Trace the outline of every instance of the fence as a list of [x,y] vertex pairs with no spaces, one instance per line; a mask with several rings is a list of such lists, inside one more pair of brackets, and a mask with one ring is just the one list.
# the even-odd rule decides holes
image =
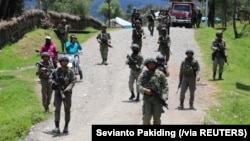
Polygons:
[[81,17],[64,13],[58,13],[51,11],[49,11],[46,13],[43,11],[35,9],[31,9],[26,11],[19,17],[14,17],[5,21],[0,22],[0,50],[6,44],[15,42],[22,38],[24,34],[25,34],[35,27],[40,27],[42,26],[42,22],[45,21],[49,22],[49,26],[46,28],[56,28],[56,27],[60,22],[62,18],[66,19],[68,24],[70,24],[72,28],[70,29],[75,30],[82,30],[87,27],[90,26],[96,29],[100,29],[102,22],[92,17]]

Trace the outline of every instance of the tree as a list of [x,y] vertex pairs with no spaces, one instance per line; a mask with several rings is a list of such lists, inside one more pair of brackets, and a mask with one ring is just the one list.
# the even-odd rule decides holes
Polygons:
[[[41,0],[43,7],[46,6],[48,7],[44,9],[47,9],[53,11],[55,11],[61,13],[67,13],[71,14],[85,17],[85,16],[89,15],[90,11],[91,4],[92,0],[74,0],[74,2],[71,1],[73,0]],[[47,4],[47,5],[44,4],[48,3]]]
[[118,16],[120,17],[124,17],[125,14],[124,13],[121,8],[120,4],[118,0],[110,0],[110,4],[108,4],[108,3],[104,1],[99,7],[98,9],[98,13],[99,15],[103,15],[105,19],[104,20],[105,24],[108,20],[109,23],[110,19],[110,18],[114,18]]
[[0,3],[0,19],[5,19],[10,18],[14,16],[18,16],[22,14],[23,10],[24,2],[24,0],[1,0]]
[[238,34],[236,26],[236,22],[235,19],[236,21],[235,15],[236,17],[236,9],[237,3],[236,5],[236,0],[234,0],[233,14],[233,26],[235,38],[238,38]]

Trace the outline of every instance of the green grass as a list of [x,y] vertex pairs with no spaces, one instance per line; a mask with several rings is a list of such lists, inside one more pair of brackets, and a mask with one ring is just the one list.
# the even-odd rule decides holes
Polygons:
[[[228,51],[228,61],[229,65],[225,65],[225,69],[223,75],[224,80],[220,81],[212,81],[221,91],[217,93],[215,95],[221,105],[212,107],[209,113],[212,118],[219,123],[224,124],[250,124],[250,119],[248,118],[250,115],[250,93],[249,95],[250,87],[250,79],[248,75],[250,72],[250,64],[249,62],[250,58],[249,54],[250,50],[249,38],[250,30],[250,24],[246,25],[237,23],[237,30],[241,37],[242,38],[235,39],[233,29],[231,24],[225,31],[223,35],[224,35],[224,40],[226,40]],[[201,48],[203,55],[203,59],[207,67],[211,69],[205,70],[204,74],[209,81],[212,77],[212,70],[211,54],[212,50],[210,48],[211,41],[215,38],[215,34],[216,30],[212,28],[204,28],[197,29],[195,35],[198,42]]]
[[[59,50],[61,52],[60,42],[57,38],[53,30],[35,29],[28,33],[21,39],[16,43],[4,46],[4,47],[0,53],[0,60],[5,60],[0,63],[1,72],[0,70],[0,132],[0,141],[14,141],[22,139],[26,137],[29,130],[34,124],[51,118],[52,114],[48,114],[44,113],[44,111],[41,100],[41,94],[39,90],[37,93],[36,87],[37,83],[34,83],[37,78],[35,74],[36,69],[35,64],[41,57],[34,51],[39,48],[45,41],[44,37],[48,35],[52,37],[52,41],[56,43]],[[97,33],[97,30],[92,28],[88,28],[84,29],[92,32],[89,34],[75,34],[77,37],[79,42],[83,42],[85,41]]]

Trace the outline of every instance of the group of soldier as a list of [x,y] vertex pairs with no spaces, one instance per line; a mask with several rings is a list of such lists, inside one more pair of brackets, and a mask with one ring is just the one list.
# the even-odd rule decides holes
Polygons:
[[[151,9],[146,17],[148,20],[148,29],[152,37],[154,35],[154,31],[155,21],[158,20],[158,24],[157,28],[159,37],[157,42],[159,46],[158,50],[160,54],[155,57],[157,58],[148,58],[144,61],[143,57],[141,53],[142,47],[142,39],[146,39],[145,33],[143,28],[143,19],[138,9],[134,8],[134,10],[131,17],[132,21],[132,44],[131,46],[132,54],[127,56],[126,64],[130,67],[130,72],[128,84],[131,95],[130,94],[129,100],[133,100],[135,98],[135,102],[140,100],[140,94],[143,94],[143,124],[148,125],[153,117],[153,124],[161,124],[161,114],[164,110],[161,108],[167,103],[163,104],[168,98],[168,91],[169,91],[167,79],[169,75],[168,68],[168,63],[171,52],[170,48],[171,44],[170,34],[171,18],[168,10],[161,10],[159,14],[157,20],[153,9]],[[194,98],[196,87],[196,81],[200,81],[200,66],[198,61],[194,57],[194,50],[187,49],[185,53],[186,55],[185,59],[181,63],[179,73],[179,82],[178,89],[181,88],[180,95],[180,104],[178,107],[179,111],[184,109],[185,94],[188,88],[190,92],[189,105],[189,109],[194,109]],[[224,62],[226,62],[226,54],[225,56],[226,45],[224,40],[222,40],[222,31],[218,31],[216,34],[216,39],[212,43],[211,48],[213,51],[212,59],[213,61],[213,80],[215,80],[216,75],[217,67],[219,64],[219,75],[218,79],[222,81],[222,75]],[[136,91],[137,95],[135,96],[134,87],[135,82],[136,84]],[[199,20],[195,26],[200,27],[200,21]],[[200,10],[198,16],[201,18]],[[144,66],[146,67],[144,70]]]
[[[132,15],[132,40],[131,47],[132,53],[128,55],[125,63],[129,66],[130,70],[128,85],[131,94],[128,100],[140,101],[140,94],[143,94],[143,124],[148,126],[153,116],[153,124],[157,125],[161,124],[161,115],[164,111],[163,106],[167,107],[165,101],[168,100],[168,96],[169,90],[167,78],[169,76],[168,63],[171,52],[170,48],[171,44],[170,35],[170,18],[168,10],[161,10],[157,20],[153,10],[151,9],[147,16],[148,22],[148,29],[152,37],[154,35],[155,21],[158,20],[158,27],[157,25],[158,34],[159,54],[154,58],[149,57],[144,60],[142,53],[142,40],[146,38],[145,32],[143,28],[143,21],[139,10],[135,9]],[[72,91],[76,81],[74,71],[68,67],[69,59],[66,55],[57,56],[58,50],[54,46],[55,57],[59,59],[60,66],[53,64],[53,61],[50,61],[51,56],[49,50],[45,51],[40,51],[42,59],[40,63],[36,74],[38,75],[41,80],[42,90],[42,100],[45,111],[49,113],[49,107],[52,91],[55,91],[54,103],[55,109],[55,128],[52,132],[60,133],[60,129],[59,127],[61,106],[63,103],[65,110],[65,124],[63,132],[68,134],[68,126],[70,119],[70,114]],[[185,53],[187,58],[181,62],[179,76],[179,87],[181,88],[180,95],[180,104],[177,109],[184,109],[184,104],[185,94],[188,88],[190,92],[189,107],[190,109],[194,109],[194,94],[196,87],[196,81],[200,81],[200,67],[198,61],[193,57],[194,53],[193,50],[188,49]],[[213,79],[215,80],[217,68],[219,64],[219,75],[218,79],[222,79],[223,66],[226,59],[225,51],[226,49],[226,44],[224,40],[222,40],[222,31],[216,33],[216,38],[212,43],[211,48],[214,52],[212,56],[213,64]],[[108,50],[111,45],[111,35],[106,31],[107,26],[102,24],[101,31],[96,38],[100,46],[100,52],[102,59],[101,64],[107,65],[108,54]],[[83,48],[81,46],[77,41],[76,35],[71,35],[69,41],[67,41],[67,34],[63,35],[59,34],[59,39],[61,40],[62,51],[71,52],[73,55]],[[64,18],[58,27],[59,33],[65,32],[67,28]],[[50,42],[51,46],[55,44],[51,42],[51,37],[46,36],[46,43]],[[81,78],[82,79],[81,69],[79,69]],[[135,92],[134,85],[136,83],[136,90]]]

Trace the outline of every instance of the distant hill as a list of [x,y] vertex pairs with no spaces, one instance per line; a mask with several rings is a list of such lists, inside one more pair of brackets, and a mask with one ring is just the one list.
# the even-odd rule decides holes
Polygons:
[[[127,5],[131,3],[134,6],[132,7],[140,8],[148,4],[150,4],[163,7],[167,7],[169,3],[169,0],[119,0],[121,7],[123,11],[126,11]],[[104,0],[93,0],[92,6],[91,10],[90,15],[97,18],[101,20],[103,19],[103,17],[102,15],[98,15],[97,12],[98,9],[100,5],[104,2],[106,1]],[[37,0],[25,0],[25,6],[23,7],[28,8],[33,7],[37,7]]]
[[[163,7],[167,7],[169,3],[169,0],[119,0],[121,7],[123,11],[126,11],[127,5],[131,3],[132,5],[133,3],[133,7],[139,8],[145,6],[145,5],[150,4],[159,6]],[[101,20],[103,19],[103,16],[98,15],[97,12],[98,9],[100,5],[104,2],[106,1],[104,0],[94,0],[92,4],[91,15],[92,16],[97,18]]]

